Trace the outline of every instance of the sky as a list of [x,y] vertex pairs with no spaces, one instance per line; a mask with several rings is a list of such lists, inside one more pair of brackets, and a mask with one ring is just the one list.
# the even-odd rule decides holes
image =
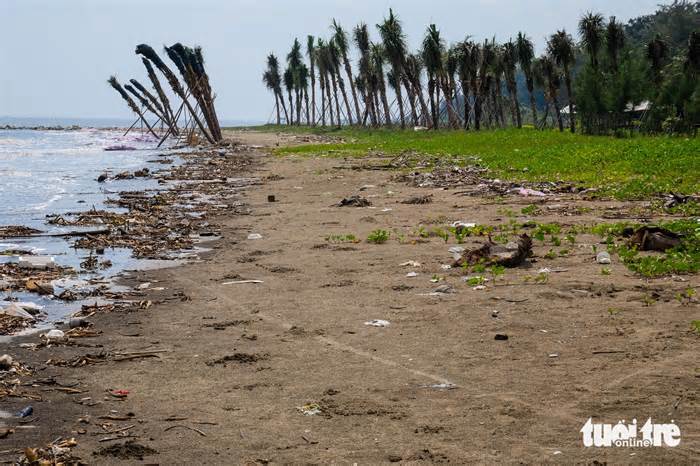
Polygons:
[[402,22],[411,48],[418,47],[427,25],[434,22],[448,43],[463,40],[468,34],[476,40],[494,36],[503,42],[521,30],[532,37],[539,53],[543,51],[546,36],[563,27],[574,34],[579,16],[588,11],[599,12],[625,22],[632,17],[652,13],[662,0],[266,0],[0,0],[0,116],[65,118],[132,117],[121,99],[105,82],[114,73],[122,82],[132,78],[147,82],[144,68],[134,51],[135,45],[146,42],[161,52],[162,46],[180,42],[203,47],[207,70],[216,94],[217,113],[223,121],[265,122],[270,118],[275,100],[260,81],[266,55],[271,51],[284,58],[295,36],[304,42],[307,35],[329,37],[331,19],[335,17],[349,32],[360,20],[370,25],[373,39],[379,39],[375,26],[392,7]]

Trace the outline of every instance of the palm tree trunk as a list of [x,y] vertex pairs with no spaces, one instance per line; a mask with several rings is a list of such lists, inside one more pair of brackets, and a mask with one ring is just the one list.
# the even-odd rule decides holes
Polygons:
[[470,113],[469,92],[469,86],[468,81],[464,80],[460,82],[463,94],[464,115],[463,128],[468,131],[469,128]]
[[289,117],[285,103],[285,102],[281,89],[277,89],[276,92],[276,96],[278,96],[279,101],[283,109],[285,117],[286,122],[288,123],[289,121]]
[[436,98],[436,113],[435,119],[436,117],[435,129],[439,128],[441,118],[440,91],[439,77],[435,76],[434,83]]
[[422,87],[420,86],[419,82],[415,81],[411,84],[413,85],[414,93],[417,95],[421,110],[421,122],[424,126],[429,127],[431,126],[429,119],[429,115],[427,106],[424,98],[423,91]]
[[458,127],[456,115],[454,109],[452,105],[452,96],[450,90],[449,79],[445,76],[438,80],[441,82],[443,88],[443,92],[445,96],[446,106],[448,117],[449,126],[454,129]]
[[399,109],[400,123],[401,128],[405,130],[405,115],[403,101],[403,97],[401,89],[401,72],[398,67],[393,67],[393,73],[396,80],[396,88],[395,90],[396,94],[396,98]]
[[[321,93],[321,118],[322,126],[325,127],[326,125],[326,104],[325,99],[326,101],[325,94],[325,79],[324,74],[320,72],[319,75],[319,85]],[[314,123],[315,125],[315,120]]]
[[409,82],[405,74],[402,79],[404,86],[406,89],[407,94],[411,110],[411,113],[414,124],[414,126],[418,126],[418,118],[416,110],[415,101],[415,96],[412,87]]
[[353,126],[353,118],[350,104],[348,98],[343,79],[339,67],[336,67],[336,70],[338,85],[340,89],[347,112],[347,116],[349,125]]
[[280,111],[279,100],[276,92],[274,93],[275,97],[275,101],[276,117],[276,124],[279,126],[281,123]]
[[313,61],[311,64],[310,71],[311,93],[311,125],[314,126],[316,125],[316,104],[315,81],[315,67]]
[[537,113],[536,102],[534,94],[534,85],[533,81],[531,77],[527,76],[526,78],[531,110],[533,118],[533,126],[537,128],[538,122]]
[[343,57],[344,65],[345,70],[350,84],[351,92],[353,98],[355,110],[355,114],[359,125],[360,115],[361,115],[355,84],[352,75],[351,65],[350,64],[346,53]]
[[569,109],[570,129],[571,133],[575,133],[575,122],[576,116],[575,111],[574,98],[572,85],[571,73],[567,65],[564,70],[565,72],[565,83],[569,100]]
[[564,130],[563,122],[561,114],[558,100],[556,94],[556,88],[550,84],[550,94],[552,103],[554,107],[555,111],[560,132],[563,132]]
[[481,98],[479,90],[479,86],[477,85],[477,81],[474,76],[471,80],[472,93],[474,96],[474,126],[476,131],[480,130],[481,118],[482,109],[481,106]]
[[432,73],[428,76],[428,90],[430,102],[432,122],[432,128],[437,130],[438,126],[436,107],[435,96],[435,82]]
[[384,114],[384,121],[387,126],[392,126],[392,122],[388,100],[386,91],[386,87],[384,77],[383,75],[379,77],[380,92]]
[[505,121],[505,117],[503,105],[502,86],[502,82],[499,76],[495,81],[495,100],[497,112],[497,119],[501,127],[506,127]]
[[311,124],[309,108],[309,101],[308,88],[304,88],[303,90],[305,107],[305,113],[307,127],[308,126],[312,125]]
[[293,125],[294,123],[294,108],[293,103],[291,90],[286,91],[288,92],[289,108],[291,116],[291,119],[288,118],[288,120],[287,124],[289,125]]
[[302,103],[302,98],[303,90],[301,89],[297,89],[296,91],[295,89],[296,99],[297,118],[296,123],[299,127],[301,123]]
[[340,106],[338,96],[338,85],[335,73],[331,72],[330,74],[333,87],[333,94],[335,99],[337,127],[341,127],[341,117]]
[[[327,101],[328,103],[330,126],[335,126],[335,123],[333,109],[333,100],[331,90],[331,83],[332,73],[328,72],[326,78],[325,77],[326,83]],[[336,100],[336,108],[337,106],[337,98]],[[339,121],[339,114],[338,119]]]
[[382,123],[386,123],[386,119],[383,117],[381,108],[380,99],[380,93],[374,92],[373,95],[373,106],[375,110],[377,121],[377,126],[381,126]]

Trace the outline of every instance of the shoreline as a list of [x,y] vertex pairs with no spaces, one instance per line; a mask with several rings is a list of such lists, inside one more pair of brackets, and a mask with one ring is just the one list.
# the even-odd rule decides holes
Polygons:
[[[629,449],[582,449],[579,430],[590,415],[611,423],[619,416],[650,416],[661,423],[678,398],[673,417],[687,436],[678,448],[635,450],[640,460],[692,463],[699,409],[693,389],[698,377],[692,370],[698,339],[687,328],[687,319],[700,318],[697,300],[675,301],[674,294],[700,285],[695,275],[647,280],[631,275],[615,257],[610,276],[603,275],[590,246],[604,247],[594,234],[580,233],[566,255],[549,256],[552,242],[536,240],[530,264],[484,280],[482,289],[465,282],[462,269],[442,267],[453,262],[449,248],[482,243],[486,238],[476,235],[459,244],[428,233],[456,221],[495,226],[532,218],[519,212],[535,202],[537,223],[576,226],[610,215],[627,215],[644,203],[588,200],[574,193],[553,193],[537,201],[514,194],[464,196],[451,186],[418,187],[395,176],[398,172],[365,168],[388,159],[373,155],[358,159],[268,156],[268,150],[293,138],[239,131],[230,135],[244,142],[228,157],[199,158],[203,165],[239,156],[255,160],[248,172],[200,184],[238,198],[233,208],[214,210],[207,221],[221,230],[206,260],[176,268],[137,272],[127,279],[140,306],[94,314],[92,331],[101,333],[74,339],[74,345],[13,349],[16,359],[35,368],[15,389],[47,402],[11,397],[11,413],[32,403],[36,414],[7,438],[5,459],[16,459],[24,446],[41,447],[61,436],[66,454],[103,465],[120,459],[162,463],[284,463],[345,461],[363,463],[407,462],[628,461]],[[367,207],[337,207],[338,202],[355,193],[371,202]],[[389,240],[378,245],[364,240],[379,229],[389,233]],[[550,269],[545,283],[528,280],[544,267]],[[427,196],[429,204],[403,202]],[[378,319],[390,323],[385,327],[367,325]]]

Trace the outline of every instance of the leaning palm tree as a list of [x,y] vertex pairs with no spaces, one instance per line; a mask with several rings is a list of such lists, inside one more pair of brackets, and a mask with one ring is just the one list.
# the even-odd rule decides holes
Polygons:
[[403,72],[403,66],[407,50],[406,42],[400,21],[394,14],[392,9],[390,9],[388,18],[385,18],[383,22],[377,25],[382,41],[385,55],[391,67],[397,85],[395,89],[399,112],[401,128],[405,128],[405,116],[403,103],[403,99],[400,82]]
[[328,55],[325,42],[320,37],[315,48],[316,56],[316,61],[319,72],[319,82],[321,90],[322,100],[322,123],[325,127],[326,122],[325,117],[326,113],[326,109],[328,109],[330,125],[333,126],[334,122],[333,107],[330,80],[331,69],[328,59]]
[[548,55],[544,55],[537,61],[536,65],[538,69],[535,73],[542,76],[543,80],[543,87],[546,88],[548,99],[554,108],[560,132],[564,131],[563,123],[558,98],[558,90],[560,86],[560,72],[557,68],[554,59]]
[[126,102],[129,107],[132,111],[138,115],[141,120],[145,125],[153,136],[158,137],[153,130],[151,126],[146,119],[141,111],[133,100],[126,92],[118,81],[115,76],[111,76],[108,80],[108,82],[112,88],[114,88]]
[[663,39],[660,34],[656,34],[655,38],[648,43],[646,50],[646,56],[649,61],[651,71],[656,88],[659,89],[663,81],[662,71],[667,61],[669,50],[667,43]]
[[423,62],[420,55],[416,54],[409,54],[406,59],[405,70],[407,78],[414,90],[420,106],[421,112],[421,118],[420,120],[423,125],[430,126],[428,115],[428,110],[423,93],[423,87],[421,81],[421,76],[423,69]]
[[275,98],[276,124],[279,126],[281,123],[280,105],[278,95],[276,91],[274,76],[270,73],[269,69],[263,72],[262,78],[263,82],[266,86],[273,94]]
[[315,41],[314,36],[308,34],[307,39],[307,47],[306,52],[309,59],[310,67],[310,71],[311,101],[311,125],[315,126],[316,122],[316,110],[315,77]]
[[[166,123],[165,117],[163,116],[162,111],[157,108],[145,95],[141,93],[140,88],[138,91],[135,85],[124,84],[124,89],[133,95],[140,102],[141,106],[153,114],[161,121],[164,123]],[[131,82],[136,80],[130,80]]]
[[604,41],[604,19],[602,15],[589,12],[580,19],[578,27],[582,43],[590,58],[593,68],[597,73],[599,66],[599,53]]
[[511,104],[511,114],[513,124],[520,128],[522,127],[522,122],[519,102],[518,102],[516,77],[516,68],[518,60],[518,53],[516,45],[511,39],[503,45],[502,63],[504,68],[507,88],[510,96]]
[[162,87],[150,61],[144,57],[142,57],[142,62],[147,71],[148,77],[157,93],[163,107],[164,112],[168,115],[168,117],[171,122],[176,135],[178,134],[177,121],[177,117],[173,112],[168,98]]
[[609,21],[605,30],[605,40],[608,58],[610,62],[610,66],[613,72],[617,72],[619,65],[619,55],[625,44],[625,34],[623,25],[616,20],[615,16],[612,16]]
[[275,95],[278,117],[278,124],[280,124],[279,105],[283,109],[286,121],[289,122],[289,117],[282,92],[282,77],[280,73],[279,61],[274,54],[270,53],[267,58],[267,69],[263,78],[268,87]]
[[171,123],[169,115],[165,112],[161,104],[155,96],[149,91],[139,82],[135,79],[130,79],[130,82],[147,101],[149,104],[149,106],[153,108],[152,113],[155,113],[171,130],[174,130]]
[[534,57],[534,47],[530,38],[520,31],[516,40],[516,45],[519,65],[525,77],[529,96],[531,110],[533,118],[533,125],[537,127],[537,108],[534,93],[534,82],[532,68],[532,64]]
[[360,113],[360,109],[350,63],[348,56],[349,45],[347,35],[344,29],[333,19],[331,27],[333,31],[333,41],[336,46],[342,60],[343,64],[349,83],[350,83],[351,93],[353,99],[356,119],[358,123],[361,118]]
[[573,93],[571,69],[575,63],[575,48],[572,37],[564,30],[561,30],[551,36],[548,42],[548,51],[558,66],[563,69],[566,88],[569,99],[569,110],[570,130],[573,134],[575,131],[575,101]]
[[373,78],[376,82],[376,86],[379,92],[384,115],[384,121],[387,126],[391,126],[392,124],[391,114],[386,91],[386,86],[383,69],[385,53],[382,46],[380,44],[370,43],[371,56],[371,65]]
[[187,98],[185,91],[175,74],[170,69],[160,58],[156,52],[151,47],[146,44],[139,44],[136,48],[135,53],[141,55],[147,59],[161,71],[170,85],[173,92],[181,98],[185,106],[194,120],[203,136],[207,139],[208,142],[214,144],[215,140],[210,134],[206,127],[199,117]]

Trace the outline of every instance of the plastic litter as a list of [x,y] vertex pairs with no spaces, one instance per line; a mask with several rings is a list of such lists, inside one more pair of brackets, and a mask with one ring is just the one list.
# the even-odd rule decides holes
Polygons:
[[419,267],[422,265],[418,262],[413,260],[409,260],[398,265],[402,266],[406,266]]
[[378,327],[386,327],[390,325],[390,322],[386,320],[377,319],[373,319],[373,320],[365,322],[365,325],[369,326]]
[[265,283],[261,280],[237,280],[239,281],[235,281],[223,282],[222,285],[242,284],[246,284],[250,283],[254,284]]
[[48,340],[61,340],[65,338],[65,333],[62,331],[57,329],[53,329],[48,332],[45,335]]
[[250,233],[247,237],[248,240],[259,240],[263,238],[261,234],[255,233]]
[[322,410],[320,406],[316,403],[311,403],[298,407],[297,406],[297,410],[301,412],[303,415],[308,416],[312,416],[317,415],[322,413]]
[[602,251],[597,254],[596,258],[596,262],[599,264],[611,264],[611,258],[608,252],[604,251]]
[[406,277],[417,277],[418,275],[418,273],[416,272],[410,272],[406,274]]
[[54,258],[50,256],[20,256],[18,259],[18,267],[21,268],[39,270],[55,268],[56,264]]
[[17,417],[21,418],[25,418],[32,415],[33,411],[33,407],[31,405],[24,408],[17,413]]
[[34,316],[29,313],[15,304],[11,304],[0,311],[0,314],[5,315],[22,318],[28,320],[34,320]]
[[526,197],[532,196],[539,197],[543,197],[547,195],[544,192],[535,190],[528,188],[522,188],[516,188],[515,192],[520,195]]

